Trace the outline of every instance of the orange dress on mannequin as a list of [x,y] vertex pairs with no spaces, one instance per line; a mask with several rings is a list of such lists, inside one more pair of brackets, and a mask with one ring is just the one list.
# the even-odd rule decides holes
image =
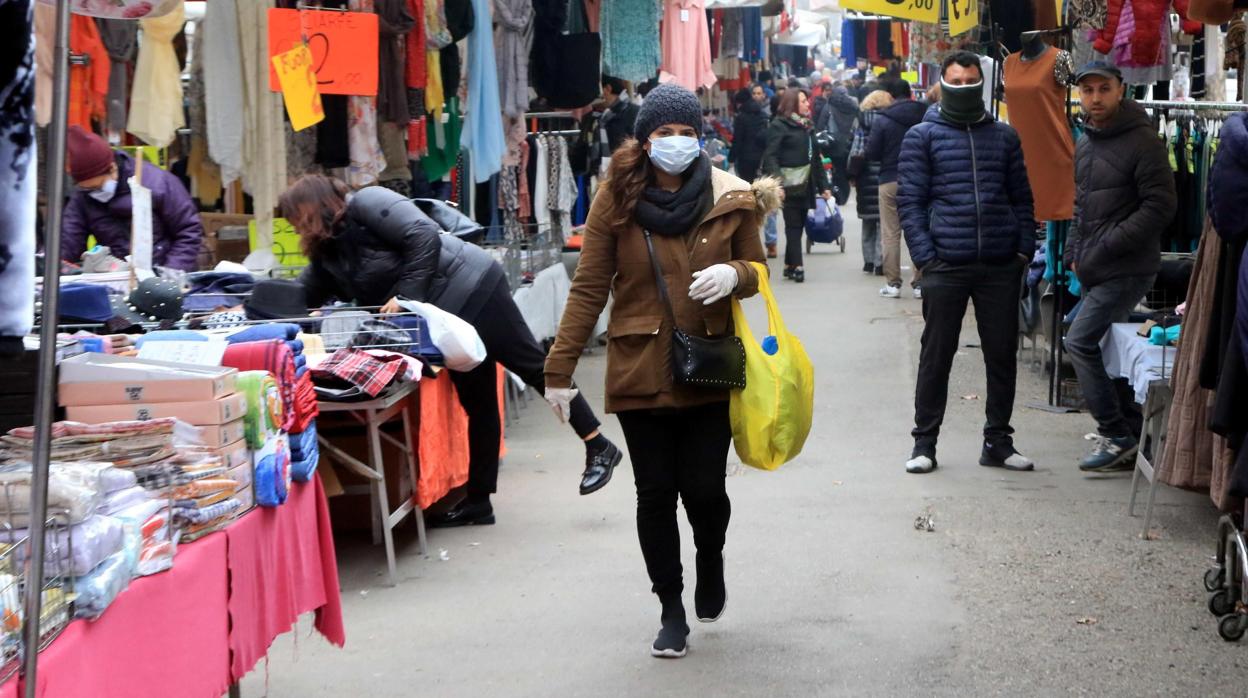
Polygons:
[[1041,221],[1072,220],[1075,194],[1074,175],[1074,141],[1066,116],[1067,89],[1054,77],[1060,50],[1050,46],[1044,54],[1033,60],[1023,60],[1020,52],[1007,57],[1004,68],[1005,95],[1009,108],[1010,123],[1020,133],[1029,180],[1035,201],[1035,218]]

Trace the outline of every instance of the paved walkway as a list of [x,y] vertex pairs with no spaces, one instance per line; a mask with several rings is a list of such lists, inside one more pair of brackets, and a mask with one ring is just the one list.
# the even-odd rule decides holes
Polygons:
[[[266,675],[263,667],[243,684],[244,696],[300,696],[1049,696],[1244,695],[1248,681],[1248,649],[1219,640],[1200,580],[1212,551],[1216,514],[1206,496],[1166,490],[1158,493],[1157,541],[1138,540],[1139,521],[1125,517],[1130,475],[1085,479],[1074,466],[1092,422],[1086,415],[1054,415],[1021,407],[1045,396],[1046,382],[1038,372],[1022,370],[1016,415],[1019,448],[1039,462],[1036,473],[1014,474],[977,466],[983,401],[984,382],[980,353],[968,345],[957,356],[939,472],[924,477],[904,474],[921,319],[919,301],[878,299],[879,278],[862,275],[857,224],[850,211],[848,254],[820,245],[807,263],[807,284],[776,283],[785,317],[813,356],[817,373],[815,426],[802,458],[771,474],[730,465],[734,514],[727,548],[729,608],[716,625],[695,624],[686,659],[660,662],[647,655],[659,619],[635,538],[631,474],[626,462],[608,488],[590,497],[577,496],[582,448],[541,402],[532,401],[510,432],[494,527],[431,532],[431,557],[418,556],[411,525],[401,538],[400,586],[384,587],[384,555],[360,536],[338,540],[349,645],[337,651],[302,628],[275,645]],[[605,351],[584,358],[578,377],[592,402],[600,405]],[[915,531],[915,516],[933,513],[935,532]],[[617,423],[609,418],[605,430],[623,444]],[[978,343],[969,320],[963,343]]]

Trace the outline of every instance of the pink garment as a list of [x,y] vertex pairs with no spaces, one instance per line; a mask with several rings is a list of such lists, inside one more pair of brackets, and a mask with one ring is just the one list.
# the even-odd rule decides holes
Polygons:
[[[228,609],[233,625],[229,638],[231,681],[238,681],[262,659],[277,636],[292,629],[301,614],[316,611],[315,628],[331,643],[340,647],[346,644],[335,552],[326,496],[319,475],[309,482],[292,484],[287,502],[281,507],[255,509],[224,530],[228,545],[228,564],[231,582]],[[174,569],[182,562],[179,554]]]
[[662,26],[662,53],[663,57],[660,81],[666,83],[675,83],[695,92],[700,87],[712,87],[719,81],[713,70],[710,46],[710,34],[705,15],[704,0],[666,0],[666,9]]
[[518,185],[520,203],[518,217],[522,220],[530,219],[533,215],[532,200],[527,173],[528,162],[530,157],[530,149],[529,144],[526,140],[521,143]]
[[210,698],[224,695],[230,684],[229,616],[225,610],[228,595],[227,538],[223,535],[211,535],[197,542],[179,547],[174,567],[166,573],[134,580],[97,621],[75,621],[40,655],[37,694],[44,698],[93,698],[122,695],[137,698],[178,696]]

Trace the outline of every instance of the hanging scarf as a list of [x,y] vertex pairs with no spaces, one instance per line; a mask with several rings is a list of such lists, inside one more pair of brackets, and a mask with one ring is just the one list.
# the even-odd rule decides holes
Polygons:
[[635,218],[643,228],[656,234],[668,237],[683,236],[695,227],[704,217],[711,205],[711,162],[704,153],[689,170],[688,177],[678,191],[670,192],[658,187],[647,187],[636,205]]
[[138,23],[132,20],[104,19],[96,19],[101,39],[109,55],[111,65],[107,98],[107,125],[110,130],[120,132],[125,130],[127,117],[128,95],[128,64],[136,58],[138,46]]

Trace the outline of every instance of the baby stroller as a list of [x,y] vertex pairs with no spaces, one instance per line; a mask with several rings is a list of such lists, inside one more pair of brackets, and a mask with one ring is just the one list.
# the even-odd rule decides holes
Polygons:
[[806,224],[806,253],[810,254],[814,243],[827,244],[838,243],[840,252],[844,253],[846,249],[846,241],[843,233],[844,222],[838,206],[820,197],[816,201],[815,208],[808,213]]

